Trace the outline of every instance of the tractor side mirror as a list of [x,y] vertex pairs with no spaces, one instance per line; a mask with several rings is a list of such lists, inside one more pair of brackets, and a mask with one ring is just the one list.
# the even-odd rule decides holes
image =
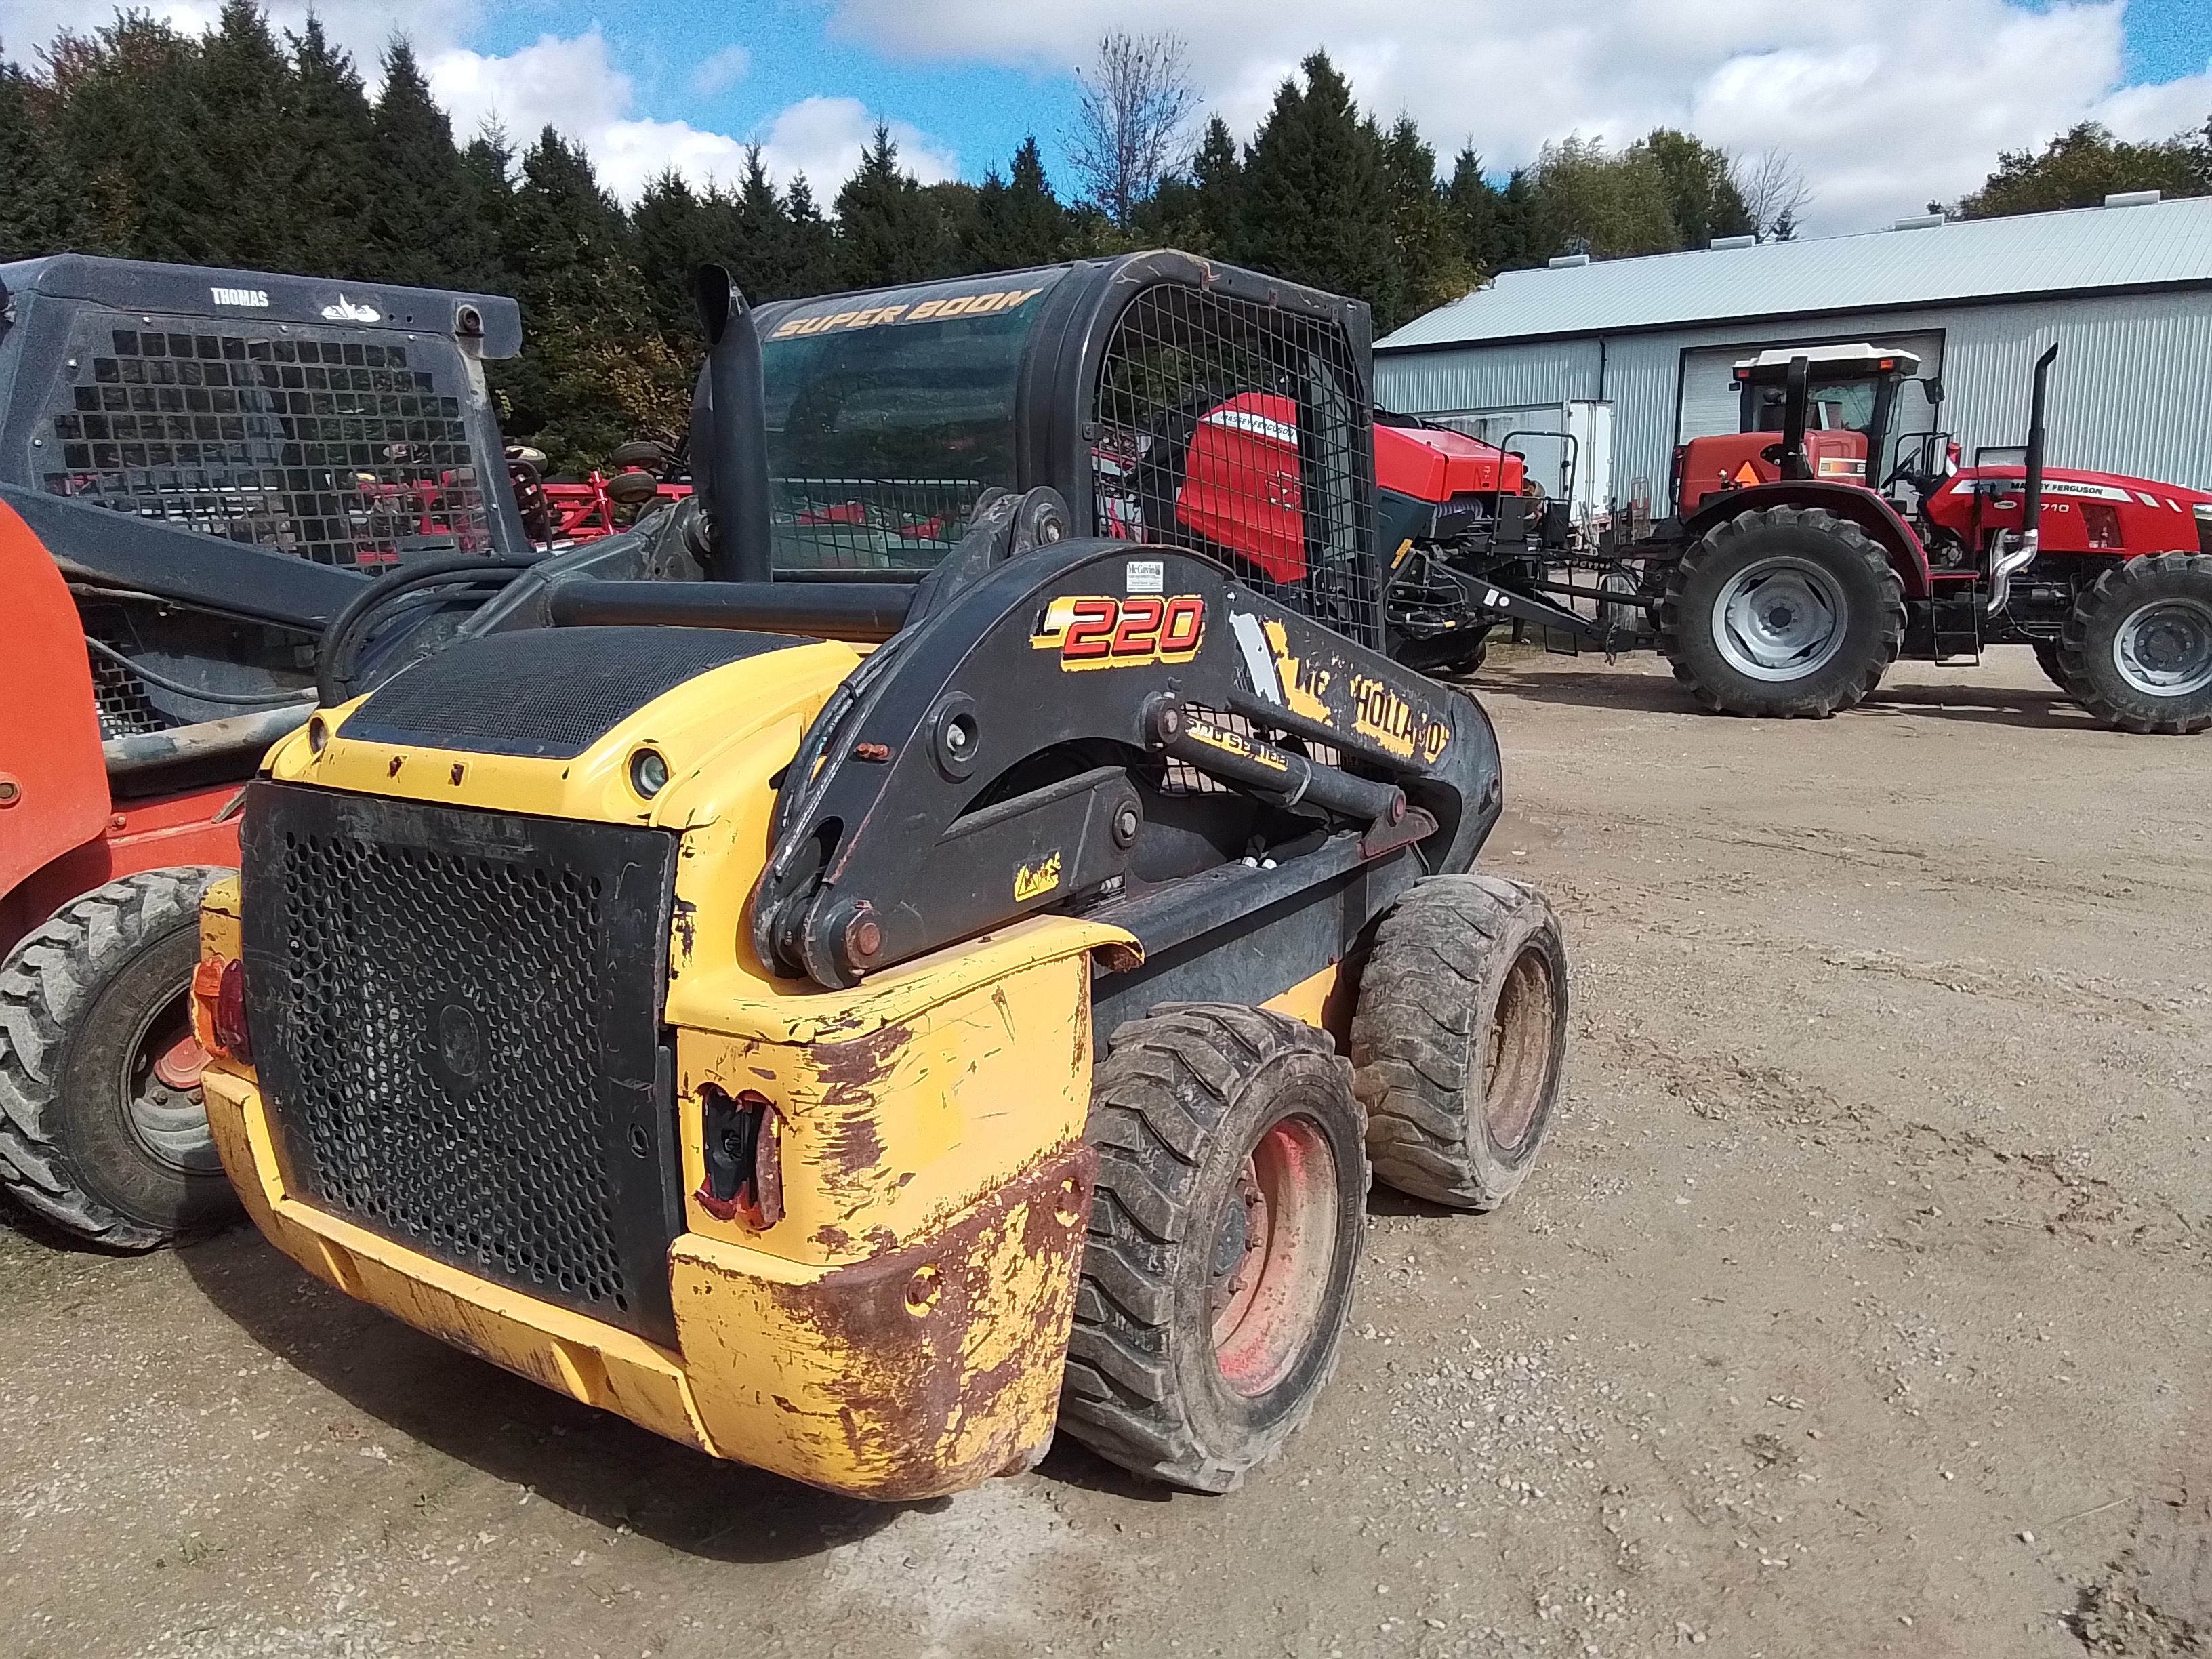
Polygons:
[[1942,376],[1929,376],[1923,381],[1924,395],[1931,408],[1940,408],[1945,399],[1946,393]]

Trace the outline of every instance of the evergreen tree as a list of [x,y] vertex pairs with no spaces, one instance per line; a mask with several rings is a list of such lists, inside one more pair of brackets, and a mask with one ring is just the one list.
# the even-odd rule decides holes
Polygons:
[[15,65],[0,64],[0,177],[8,182],[0,194],[0,261],[64,251],[76,240],[82,186],[54,131],[57,100],[52,92]]
[[1667,207],[1674,227],[1677,246],[1704,249],[1713,238],[1752,234],[1757,228],[1735,184],[1726,154],[1688,134],[1659,127],[1631,149],[1629,155],[1646,155],[1663,181]]
[[1202,251],[1233,257],[1241,251],[1243,238],[1242,209],[1243,172],[1237,145],[1225,123],[1218,115],[1210,118],[1193,158],[1192,175],[1196,194],[1196,216],[1208,243]]
[[836,197],[838,263],[842,285],[857,289],[924,280],[949,268],[940,208],[898,164],[896,147],[886,125],[879,124],[859,167]]
[[375,277],[378,260],[366,226],[370,207],[378,192],[374,112],[349,55],[328,43],[319,19],[310,13],[302,33],[290,37],[292,70],[289,118],[293,147],[278,159],[283,169],[283,199],[290,208],[283,249],[283,269],[333,276]]
[[1012,270],[1052,263],[1060,257],[1067,233],[1066,214],[1050,190],[1036,139],[1030,135],[1017,150],[1006,179],[994,168],[976,192],[973,213],[962,238],[962,264],[966,270],[978,272]]
[[793,285],[794,249],[791,215],[768,173],[760,145],[748,147],[745,172],[732,208],[734,242],[729,267],[750,303],[795,296],[801,291]]
[[253,0],[225,0],[216,27],[201,43],[186,131],[206,182],[198,213],[179,221],[194,261],[258,270],[284,270],[294,264],[301,237],[302,204],[293,193],[301,136],[295,130],[296,82],[294,71]]
[[84,185],[77,233],[85,251],[141,258],[204,262],[222,251],[212,246],[209,218],[220,216],[229,202],[197,145],[199,45],[143,14],[126,12],[91,36],[60,34],[46,50],[51,81],[61,103],[58,127],[64,158]]
[[[404,38],[395,38],[383,56],[384,85],[370,119],[371,190],[361,224],[366,274],[392,283],[483,291],[499,281],[496,257],[497,225],[484,217],[483,175],[472,173],[468,157],[456,148],[449,118],[434,100],[410,46]],[[503,193],[505,162],[497,166]]]
[[633,260],[628,225],[616,201],[599,185],[588,157],[548,126],[525,156],[507,219],[503,250],[508,289],[523,307],[526,353],[502,378],[512,410],[511,436],[526,437],[545,452],[556,471],[578,471],[599,463],[619,443],[641,435],[672,439],[683,426],[686,387],[681,364],[652,325],[643,282]]
[[1316,52],[1303,64],[1305,85],[1286,79],[1246,159],[1242,181],[1241,247],[1246,260],[1273,274],[1367,301],[1375,312],[1377,332],[1386,331],[1406,314],[1407,285],[1393,246],[1390,200],[1381,133],[1357,108],[1347,84],[1324,52]]
[[1480,281],[1475,266],[1467,256],[1449,191],[1438,185],[1436,154],[1422,137],[1411,116],[1401,114],[1383,141],[1383,165],[1389,189],[1391,236],[1398,265],[1404,275],[1407,309],[1401,321],[1463,296]]
[[785,195],[789,230],[781,291],[772,297],[796,297],[833,292],[839,285],[839,252],[835,232],[818,210],[805,175],[795,173]]
[[630,216],[635,258],[647,305],[662,341],[679,361],[690,361],[702,349],[693,295],[695,273],[702,264],[720,263],[735,269],[736,221],[734,204],[714,190],[702,197],[680,175],[670,168],[649,181]]

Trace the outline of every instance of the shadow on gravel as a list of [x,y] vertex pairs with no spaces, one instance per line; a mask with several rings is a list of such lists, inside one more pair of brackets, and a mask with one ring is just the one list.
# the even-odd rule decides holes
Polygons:
[[608,1528],[623,1526],[680,1553],[728,1562],[765,1562],[803,1557],[877,1532],[906,1507],[836,1497],[737,1463],[715,1461],[455,1350],[325,1286],[245,1226],[179,1249],[179,1260],[210,1302],[269,1352],[398,1433]]
[[[2081,708],[2056,691],[1993,687],[1962,678],[1956,685],[1887,684],[1843,718],[1905,715],[2039,730],[2096,731],[2098,724]],[[1717,718],[1696,707],[1688,691],[1674,681],[1645,675],[1608,675],[1595,663],[1589,674],[1551,673],[1532,676],[1486,674],[1458,684],[1483,700],[1610,709],[1695,719]]]

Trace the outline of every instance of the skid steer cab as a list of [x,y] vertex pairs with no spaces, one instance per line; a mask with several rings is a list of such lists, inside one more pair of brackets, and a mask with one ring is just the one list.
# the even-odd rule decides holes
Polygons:
[[[1364,454],[1364,310],[1185,260],[1068,267],[1054,282],[969,285],[959,307],[893,295],[853,315],[768,312],[767,333],[851,348],[845,404],[766,404],[757,329],[721,272],[702,274],[708,356],[690,445],[697,494],[597,546],[655,570],[687,549],[689,581],[530,572],[473,617],[466,636],[361,693],[329,697],[247,793],[241,876],[207,898],[194,1004],[216,1142],[257,1224],[311,1272],[422,1330],[702,1451],[870,1498],[921,1499],[1034,1466],[1058,1427],[1129,1469],[1200,1492],[1233,1488],[1307,1417],[1336,1356],[1361,1247],[1370,1174],[1442,1204],[1486,1211],[1518,1188],[1551,1125],[1566,1036],[1567,975],[1557,919],[1538,891],[1474,870],[1503,799],[1497,742],[1474,701],[1392,662],[1364,638],[1355,515],[1366,474],[1297,508],[1304,569],[1267,581],[1189,547],[1093,534],[1052,487],[989,485],[975,455],[913,429],[899,490],[938,480],[928,510],[821,449],[799,494],[784,444],[928,406],[983,407],[1031,364],[1022,309],[1059,303],[1055,349],[1102,350],[1141,317],[1173,319],[1151,363],[1206,347],[1219,395],[1280,395],[1352,454]],[[896,368],[904,340],[925,343],[890,392],[870,392],[868,350]],[[1061,434],[1088,477],[1109,434]]]

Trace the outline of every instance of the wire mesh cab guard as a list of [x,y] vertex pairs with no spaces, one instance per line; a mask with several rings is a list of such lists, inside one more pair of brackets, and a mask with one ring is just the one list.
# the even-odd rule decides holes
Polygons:
[[1076,526],[1100,536],[1181,546],[1212,556],[1280,603],[1376,648],[1382,640],[1380,575],[1374,554],[1370,316],[1365,304],[1171,251],[765,305],[761,309],[776,568],[793,572],[854,571],[883,579],[929,569],[955,544],[983,491],[1052,486],[1067,501]]
[[527,544],[504,479],[503,450],[479,362],[520,349],[520,313],[511,298],[61,254],[0,266],[0,482],[370,575],[416,557],[457,552],[520,553]]

